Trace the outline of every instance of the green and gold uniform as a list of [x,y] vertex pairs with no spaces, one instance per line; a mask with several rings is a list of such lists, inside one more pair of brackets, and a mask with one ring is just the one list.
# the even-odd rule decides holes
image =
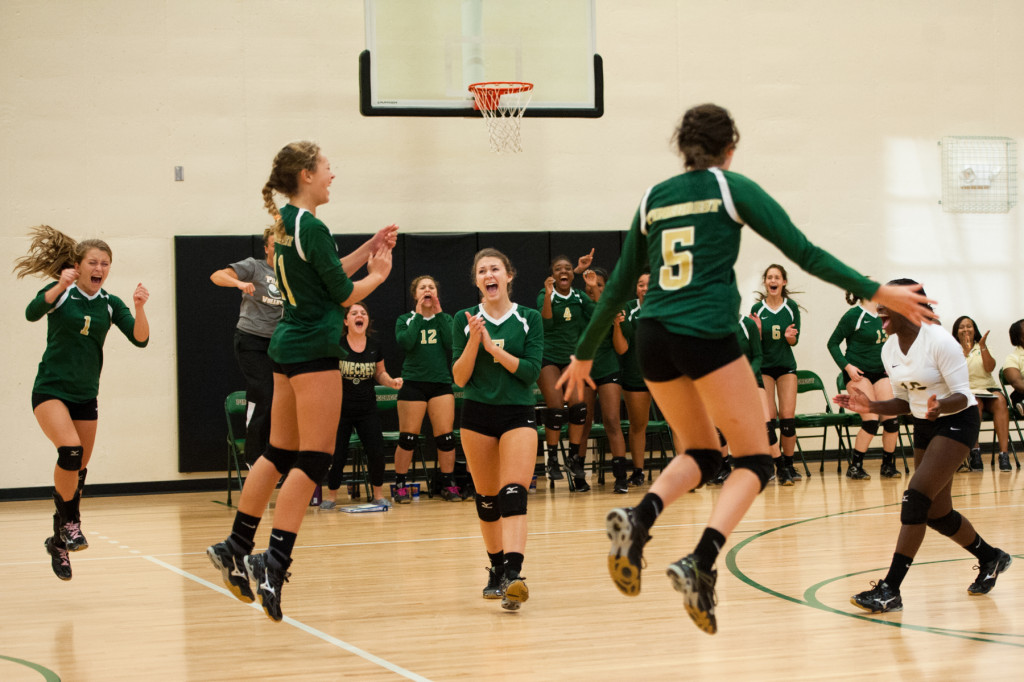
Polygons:
[[344,330],[344,312],[340,304],[350,296],[354,286],[341,265],[336,244],[326,225],[307,210],[287,204],[280,211],[287,236],[276,241],[274,258],[276,278],[284,300],[284,315],[271,338],[268,353],[276,363],[296,363],[325,358],[344,359],[346,355],[339,342]]
[[[591,318],[595,305],[587,294],[573,287],[567,295],[563,296],[553,289],[551,296],[552,319],[543,319],[544,349],[544,363],[568,364],[572,353],[587,323]],[[541,290],[537,298],[537,309],[543,310],[545,291]]]
[[785,334],[790,325],[795,325],[798,333],[798,341],[801,322],[799,308],[795,302],[785,297],[779,309],[773,309],[763,301],[755,303],[752,307],[750,312],[761,319],[761,339],[763,355],[761,366],[765,368],[783,368],[789,370],[795,370],[797,366],[792,347],[786,339]]
[[635,340],[636,336],[636,330],[635,321],[639,313],[641,306],[639,299],[634,299],[625,305],[626,319],[620,326],[628,344],[627,352],[619,356],[621,372],[621,383],[624,390],[647,390],[643,378],[639,363]]
[[410,312],[402,315],[397,319],[395,329],[396,339],[405,353],[402,374],[402,380],[441,383],[452,383],[452,378],[450,360],[452,348],[453,320],[452,315],[442,312],[427,318],[416,312]]
[[760,332],[755,321],[747,316],[741,316],[736,334],[741,351],[747,358],[759,387],[764,389],[761,371],[763,354],[760,339]]
[[146,347],[149,338],[139,343],[134,337],[135,318],[122,300],[102,289],[90,298],[73,283],[52,304],[46,303],[44,295],[58,283],[54,282],[41,289],[26,308],[26,319],[34,322],[47,315],[47,345],[37,371],[33,392],[56,397],[75,403],[81,403],[95,399],[98,394],[99,380],[103,362],[103,345],[110,326],[116,326],[136,347]]
[[[852,364],[864,373],[880,373],[885,371],[881,358],[881,349],[887,337],[877,316],[858,305],[851,308],[844,314],[827,342],[827,348],[840,369],[844,371],[847,364]],[[846,354],[842,352],[840,345],[845,339],[846,345]]]
[[453,330],[453,363],[459,359],[465,349],[469,335],[465,313],[483,318],[488,333],[493,341],[510,354],[519,358],[519,365],[515,373],[510,373],[489,353],[479,349],[471,377],[465,387],[464,399],[488,405],[535,405],[534,384],[539,376],[544,348],[544,335],[541,314],[535,310],[515,304],[501,319],[490,318],[479,305],[458,312],[455,317],[458,327]]
[[576,356],[581,359],[592,359],[600,340],[623,303],[634,295],[636,279],[649,264],[651,281],[639,318],[657,320],[671,333],[715,340],[735,334],[740,302],[733,266],[738,254],[742,226],[747,225],[782,250],[784,254],[809,273],[865,298],[871,298],[879,286],[813,244],[793,225],[785,211],[756,183],[737,173],[715,168],[682,173],[648,189],[643,198],[623,247],[622,254],[583,337],[577,345]]
[[[613,329],[609,329],[609,331],[601,342],[595,355],[592,373],[593,378],[599,381],[603,379],[621,379],[621,369],[618,354],[614,347],[613,340]],[[620,328],[628,323],[625,322],[620,323]]]

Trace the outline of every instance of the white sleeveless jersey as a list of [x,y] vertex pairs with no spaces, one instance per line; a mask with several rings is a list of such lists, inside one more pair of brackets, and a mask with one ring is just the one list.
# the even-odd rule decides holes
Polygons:
[[881,353],[886,371],[890,378],[895,397],[907,401],[914,417],[922,419],[926,418],[928,398],[933,395],[940,399],[946,398],[955,393],[961,393],[967,397],[967,409],[976,409],[977,402],[970,390],[967,364],[960,345],[949,332],[938,325],[923,324],[917,337],[906,355],[901,351],[898,338],[893,334],[883,345]]

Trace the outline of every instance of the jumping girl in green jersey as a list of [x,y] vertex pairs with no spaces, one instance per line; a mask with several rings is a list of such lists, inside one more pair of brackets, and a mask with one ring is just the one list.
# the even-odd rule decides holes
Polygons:
[[112,263],[112,251],[106,243],[97,239],[78,242],[51,227],[43,225],[34,229],[29,255],[17,260],[15,270],[19,278],[32,274],[54,277],[57,281],[43,288],[26,308],[26,318],[32,322],[47,316],[47,346],[39,366],[32,394],[33,412],[43,432],[57,449],[53,497],[56,509],[53,519],[53,535],[44,541],[54,573],[62,580],[71,580],[72,574],[68,553],[85,549],[89,545],[81,530],[80,501],[95,440],[98,421],[97,399],[105,338],[111,327],[116,326],[134,346],[145,347],[149,339],[149,326],[144,307],[150,294],[140,282],[133,295],[135,318],[121,299],[103,290]]
[[878,286],[811,243],[792,223],[783,209],[753,181],[729,170],[739,135],[727,110],[709,103],[686,111],[675,137],[687,170],[647,190],[636,213],[621,256],[571,362],[559,383],[569,397],[581,394],[590,377],[595,350],[623,304],[630,297],[639,273],[649,265],[652,281],[638,320],[637,344],[646,383],[673,430],[679,451],[636,507],[611,510],[606,519],[612,545],[608,560],[609,572],[619,591],[632,596],[640,593],[643,548],[658,514],[679,496],[712,479],[722,462],[716,424],[730,444],[736,467],[721,489],[707,526],[693,553],[670,565],[667,572],[694,622],[705,632],[716,633],[715,562],[728,537],[771,476],[772,465],[755,378],[735,339],[740,299],[733,268],[737,257],[742,226],[748,225],[811,273],[923,321],[928,311],[916,304],[928,300],[914,291],[919,287]]
[[[295,142],[278,151],[270,175],[262,190],[264,205],[275,221],[275,273],[285,301],[283,318],[273,333],[268,353],[275,364],[269,447],[253,466],[244,486],[230,537],[206,550],[232,594],[246,603],[255,600],[248,579],[255,579],[260,600],[267,615],[276,622],[283,619],[280,600],[296,538],[314,489],[327,473],[334,448],[342,401],[342,380],[338,361],[346,356],[340,345],[344,323],[344,306],[362,300],[385,280],[391,269],[391,250],[396,241],[397,226],[386,227],[348,256],[339,259],[336,243],[325,225],[316,216],[316,209],[329,201],[329,190],[334,174],[318,146],[310,142]],[[257,526],[281,475],[286,476],[277,498],[267,552],[251,555]],[[348,278],[366,263],[367,276],[356,283]],[[278,210],[272,193],[287,195],[289,202]]]
[[535,466],[537,449],[536,408],[533,386],[539,375],[544,347],[543,323],[538,311],[512,303],[509,290],[516,273],[505,254],[489,247],[475,254],[472,274],[482,299],[479,305],[456,313],[453,334],[453,374],[455,383],[466,388],[461,417],[461,440],[476,491],[476,507],[485,547],[491,564],[483,594],[484,599],[501,599],[504,610],[517,610],[530,595],[521,572],[527,534],[528,490]]

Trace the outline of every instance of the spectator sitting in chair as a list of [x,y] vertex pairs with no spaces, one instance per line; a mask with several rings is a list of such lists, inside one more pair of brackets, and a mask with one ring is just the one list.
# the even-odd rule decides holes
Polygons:
[[[998,383],[992,374],[995,368],[995,360],[987,348],[988,330],[982,335],[973,320],[967,316],[960,316],[953,324],[954,337],[959,341],[966,359],[969,373],[971,391],[977,399],[979,411],[988,410],[991,414],[999,445],[998,463],[1000,471],[1011,471],[1008,452],[1008,428],[1009,414],[1005,399]],[[971,471],[979,471],[983,469],[979,444],[975,443],[968,457],[968,463]]]

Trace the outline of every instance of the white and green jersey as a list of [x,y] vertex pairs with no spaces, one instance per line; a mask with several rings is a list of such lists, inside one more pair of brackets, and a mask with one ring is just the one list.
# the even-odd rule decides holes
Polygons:
[[336,244],[325,224],[308,211],[287,204],[280,211],[287,236],[276,241],[274,262],[278,286],[284,298],[284,315],[273,334],[268,350],[269,356],[278,363],[296,363],[330,357],[344,359],[345,353],[339,342],[344,330],[344,312],[340,304],[350,296],[354,286],[346,274],[340,262]]
[[453,320],[452,315],[442,312],[426,318],[414,311],[402,315],[397,319],[395,329],[396,339],[405,353],[402,371],[402,380],[442,383],[452,383],[450,362],[452,346]]
[[458,312],[454,319],[459,321],[453,332],[453,363],[459,359],[465,349],[469,335],[468,326],[465,322],[467,311],[471,316],[483,318],[490,338],[507,352],[519,359],[519,365],[515,373],[510,373],[493,356],[482,350],[478,351],[473,371],[465,387],[464,399],[492,405],[535,405],[534,384],[539,376],[544,348],[544,337],[540,312],[514,303],[512,307],[501,319],[494,319],[487,315],[479,305]]
[[761,372],[763,353],[759,330],[755,321],[747,316],[740,316],[736,336],[742,353],[747,357],[759,387],[763,387]]
[[[595,305],[588,295],[579,289],[572,288],[566,296],[552,290],[551,299],[552,319],[543,319],[545,347],[544,352],[544,360],[566,365],[579,339],[592,315]],[[537,296],[537,308],[542,311],[546,292],[542,289]]]
[[799,307],[795,302],[785,297],[779,308],[773,309],[764,300],[753,305],[750,312],[761,319],[762,367],[797,369],[796,360],[791,346],[785,336],[786,331],[790,325],[794,325],[799,333],[801,326],[801,321]]
[[636,279],[648,265],[651,273],[650,286],[639,318],[657,320],[673,333],[711,339],[734,335],[740,300],[733,268],[738,254],[742,226],[748,225],[806,271],[866,299],[872,297],[879,286],[807,240],[776,201],[754,182],[739,174],[715,168],[682,173],[648,189],[634,217],[619,260],[607,284],[590,324],[577,346],[576,357],[592,360],[597,346],[619,308],[635,294]]
[[134,337],[135,318],[121,299],[101,289],[94,296],[88,296],[75,285],[71,285],[51,305],[45,301],[44,294],[58,283],[53,282],[38,292],[26,309],[26,319],[36,321],[47,315],[47,345],[37,371],[33,391],[65,399],[71,402],[87,402],[97,397],[100,375],[103,363],[103,347],[106,335],[112,326],[116,326],[134,346],[145,347],[149,338],[139,343]]
[[[852,364],[863,372],[884,372],[884,367],[881,360],[881,348],[887,338],[878,316],[858,305],[851,308],[844,314],[827,342],[827,348],[841,370],[845,370],[847,364]],[[840,345],[845,339],[846,345],[846,354],[842,352]]]

